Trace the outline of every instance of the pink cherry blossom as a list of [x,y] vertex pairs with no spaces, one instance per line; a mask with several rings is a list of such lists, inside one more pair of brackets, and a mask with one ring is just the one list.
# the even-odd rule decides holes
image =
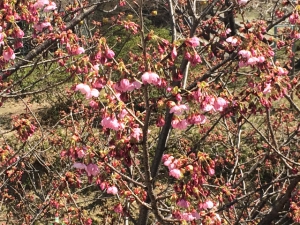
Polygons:
[[190,64],[194,66],[200,63],[202,63],[201,57],[196,53],[195,54],[194,53],[189,61],[192,63]]
[[123,208],[121,204],[120,203],[114,207],[114,211],[117,213],[122,213],[123,212]]
[[9,48],[11,47],[6,47],[4,51],[3,52],[3,57],[5,61],[13,60],[15,59],[15,55],[13,49]]
[[197,114],[195,115],[193,115],[189,117],[188,122],[191,124],[202,124],[206,123],[207,119],[205,115]]
[[44,28],[48,28],[49,27],[50,28],[51,27],[51,23],[49,22],[39,22],[35,24],[34,24],[33,28],[37,31],[39,32],[43,31]]
[[263,94],[267,94],[271,92],[271,87],[272,89],[271,84],[272,83],[267,83],[266,82],[265,87],[263,91],[262,90]]
[[119,130],[121,128],[120,125],[120,124],[116,118],[106,117],[103,120],[102,118],[101,125],[105,128],[107,128],[115,130]]
[[281,67],[277,67],[278,73],[278,75],[287,75],[288,73],[289,72],[285,69]]
[[215,174],[215,170],[213,168],[209,167],[208,170],[208,174],[209,176],[213,176]]
[[44,6],[49,4],[49,0],[37,0],[37,2],[32,6],[36,9],[39,9],[44,7]]
[[83,47],[77,47],[74,53],[76,55],[78,55],[84,53],[85,51]]
[[214,204],[212,201],[209,200],[204,203],[203,204],[203,209],[209,209],[213,208]]
[[23,38],[24,36],[24,31],[19,28],[18,27],[15,31],[15,36],[18,38]]
[[131,137],[135,138],[138,142],[139,141],[141,136],[142,136],[142,132],[141,128],[133,128],[132,130]]
[[76,151],[78,158],[82,158],[86,155],[85,150],[81,148],[82,149],[79,149]]
[[97,165],[96,164],[92,164],[92,163],[88,165],[87,164],[86,169],[87,174],[90,178],[90,176],[95,176],[99,173],[99,169]]
[[186,119],[180,120],[176,119],[172,121],[171,124],[174,129],[177,129],[182,130],[186,129],[189,124],[188,123]]
[[238,0],[238,2],[240,5],[244,5],[247,4],[248,0]]
[[110,59],[114,58],[115,54],[111,49],[107,48],[105,51],[106,58]]
[[46,6],[43,11],[45,12],[49,12],[55,10],[57,7],[55,2],[52,2]]
[[[3,45],[4,45],[4,35],[1,31],[0,36],[0,46]],[[1,26],[0,25],[0,27],[1,27]]]
[[180,179],[182,176],[182,174],[180,170],[178,169],[173,169],[169,171],[169,175],[177,179]]
[[78,169],[82,169],[86,170],[86,165],[82,163],[75,162],[73,165],[74,168]]
[[232,46],[237,46],[238,40],[238,39],[231,36],[232,37],[228,37],[226,40],[227,42],[232,44]]
[[160,85],[161,83],[161,81],[159,77],[156,73],[152,72],[145,72],[142,76],[142,80],[143,84],[147,84]]
[[180,104],[182,105],[177,105],[173,106],[170,110],[170,113],[174,113],[174,115],[181,115],[184,111],[188,111],[189,110],[189,106],[184,104]]
[[218,97],[214,102],[214,108],[216,111],[220,111],[221,112],[228,106],[228,102],[223,98],[222,97]]
[[184,199],[181,199],[177,201],[177,205],[180,207],[185,208],[189,208],[190,204],[190,202]]
[[258,62],[261,63],[265,62],[265,57],[263,56],[259,56],[258,58]]
[[192,47],[196,47],[200,45],[200,41],[199,38],[195,37],[191,37],[193,38],[187,38],[185,42],[187,46]]
[[118,191],[117,187],[113,186],[109,187],[108,187],[106,192],[108,193],[106,194],[110,194],[115,195],[119,192]]
[[247,50],[241,50],[237,53],[242,56],[242,57],[247,59],[251,57],[251,52]]
[[171,53],[171,58],[174,60],[177,56],[177,51],[175,46],[174,46]]
[[93,88],[92,90],[89,86],[89,85],[81,83],[77,85],[76,86],[75,91],[80,91],[81,93],[86,95],[86,99],[89,99],[93,97],[97,97],[99,96],[99,92],[98,90]]
[[251,57],[247,60],[247,64],[249,65],[253,65],[258,64],[256,63],[260,60],[256,57]]
[[181,218],[186,221],[192,221],[196,219],[193,215],[194,214],[190,213],[185,212],[181,214]]

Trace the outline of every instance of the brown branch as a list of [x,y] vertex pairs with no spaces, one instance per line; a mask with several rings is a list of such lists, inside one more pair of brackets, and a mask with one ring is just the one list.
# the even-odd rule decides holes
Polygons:
[[291,196],[292,191],[294,190],[300,180],[300,177],[298,177],[291,181],[291,182],[287,188],[284,195],[276,201],[273,205],[271,212],[264,217],[258,224],[259,225],[271,224],[271,222],[277,218],[278,218],[279,214],[283,209],[286,203],[288,203]]

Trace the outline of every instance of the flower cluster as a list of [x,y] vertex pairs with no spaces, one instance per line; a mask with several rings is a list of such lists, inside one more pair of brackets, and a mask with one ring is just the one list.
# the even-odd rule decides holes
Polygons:
[[97,165],[92,163],[88,164],[89,165],[86,165],[82,163],[75,162],[73,165],[74,168],[81,170],[85,170],[87,174],[88,177],[95,176],[99,174],[99,169]]
[[93,97],[98,97],[99,95],[99,91],[97,89],[93,88],[91,89],[89,85],[81,83],[77,85],[76,86],[75,91],[79,91],[86,96],[86,99],[89,99]]

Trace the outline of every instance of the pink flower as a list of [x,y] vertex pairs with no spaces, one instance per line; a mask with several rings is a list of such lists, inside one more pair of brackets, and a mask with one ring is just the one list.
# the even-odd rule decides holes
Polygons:
[[[1,45],[4,45],[4,34],[3,33],[0,33],[0,47]],[[1,27],[1,26],[0,26]],[[1,29],[2,29],[2,28]],[[1,31],[0,31],[1,32]]]
[[81,93],[86,95],[86,99],[89,99],[93,97],[97,97],[99,96],[99,92],[98,90],[93,88],[92,90],[87,84],[79,83],[81,84],[76,85],[75,91],[78,91],[78,89]]
[[128,113],[126,109],[122,109],[118,116],[119,119],[123,119]]
[[247,4],[248,0],[238,0],[238,2],[240,5],[244,5]]
[[122,7],[126,5],[126,1],[124,0],[120,0],[119,5]]
[[190,202],[186,200],[182,199],[181,199],[177,201],[177,205],[180,207],[185,208],[189,208],[190,204]]
[[161,81],[159,77],[156,73],[152,72],[145,72],[142,76],[142,80],[143,84],[149,84],[160,85]]
[[182,174],[180,170],[178,169],[173,169],[169,171],[169,175],[177,179],[180,179],[182,176]]
[[251,52],[247,50],[240,50],[238,54],[242,56],[242,57],[247,59],[251,57]]
[[84,149],[79,149],[76,151],[78,158],[83,158],[86,154]]
[[9,47],[7,47],[3,52],[3,57],[5,61],[13,60],[15,59],[15,55],[13,49],[12,49]]
[[198,64],[198,63],[202,63],[202,61],[199,55],[197,53],[191,56],[193,57],[190,59],[191,64],[194,66]]
[[83,47],[77,47],[74,53],[76,55],[78,55],[84,53],[85,51]]
[[173,47],[171,54],[171,58],[174,60],[177,56],[177,52],[176,47]]
[[52,11],[56,9],[57,7],[56,8],[56,3],[54,2],[52,2],[46,6],[43,11],[46,12]]
[[173,128],[176,129],[182,130],[186,129],[189,124],[188,123],[186,119],[180,120],[176,119],[171,122]]
[[186,212],[181,214],[181,218],[186,221],[192,221],[196,219],[193,215],[192,213],[188,213]]
[[73,167],[77,169],[81,169],[82,171],[82,169],[86,170],[86,165],[82,163],[75,162],[73,165]]
[[209,176],[213,176],[215,174],[215,170],[213,168],[209,167],[208,170],[208,174]]
[[107,117],[103,119],[102,118],[101,125],[105,128],[107,128],[115,130],[119,130],[120,128],[120,124],[116,118]]
[[258,58],[258,62],[261,63],[263,63],[265,61],[265,57],[263,56],[259,56]]
[[185,42],[187,46],[192,47],[196,47],[200,45],[200,43],[199,38],[195,37],[191,37],[193,38],[187,38]]
[[110,194],[115,195],[119,192],[118,191],[117,187],[113,186],[109,187],[108,187],[106,192],[108,193],[106,194]]
[[285,69],[281,67],[277,67],[278,73],[278,75],[287,75],[288,73],[289,72]]
[[169,157],[168,157],[166,161],[164,163],[165,166],[169,167],[171,163],[172,165],[174,158],[175,157],[171,156]]
[[231,36],[232,37],[228,37],[226,40],[227,42],[232,44],[232,46],[237,46],[237,44],[238,40],[235,38]]
[[216,111],[220,111],[221,112],[228,106],[228,102],[223,98],[222,97],[218,97],[214,102],[214,108]]
[[257,64],[258,60],[259,61],[257,57],[251,57],[247,60],[247,64],[249,65],[253,65]]
[[90,107],[94,109],[98,109],[99,107],[99,105],[96,101],[92,100],[89,102]]
[[208,119],[204,116],[206,115],[197,114],[195,115],[190,116],[188,120],[190,124],[204,124],[207,120]]
[[121,204],[120,203],[114,207],[114,211],[117,213],[122,213],[123,212],[123,208]]
[[15,36],[18,38],[23,38],[24,36],[24,31],[19,28],[16,28],[15,31]]
[[105,52],[106,56],[106,58],[110,59],[114,58],[115,54],[111,49],[107,48]]
[[262,91],[264,95],[265,94],[272,92],[271,91],[271,84],[270,83],[266,83],[265,86],[264,90]]
[[95,164],[90,164],[86,166],[86,170],[87,174],[90,178],[90,176],[95,176],[99,173],[99,169],[97,165]]
[[37,2],[32,6],[36,9],[42,8],[45,6],[43,5],[48,5],[49,4],[49,0],[37,0]]
[[184,104],[180,105],[176,105],[171,108],[170,113],[174,113],[176,115],[181,115],[184,111],[188,111],[189,110],[189,106]]
[[209,209],[213,208],[214,205],[212,201],[209,200],[204,203],[203,204],[203,209]]
[[139,128],[133,128],[132,130],[131,137],[135,138],[138,142],[139,141],[141,136],[142,136],[142,130]]
[[118,91],[125,92],[131,90],[133,90],[133,86],[132,85],[128,79],[122,79],[119,83],[119,85],[115,85],[115,87]]
[[51,27],[51,23],[49,22],[41,22],[34,24],[33,28],[37,31],[39,32],[43,31],[44,28]]

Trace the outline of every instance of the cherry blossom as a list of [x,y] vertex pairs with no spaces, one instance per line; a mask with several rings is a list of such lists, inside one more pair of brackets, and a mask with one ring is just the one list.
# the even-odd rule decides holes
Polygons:
[[44,7],[44,6],[49,4],[49,0],[37,0],[37,1],[34,5],[33,4],[34,8],[39,9]]
[[132,131],[131,136],[137,140],[138,141],[140,141],[141,135],[142,137],[142,132],[141,128],[133,128]]
[[191,37],[193,38],[187,38],[185,42],[187,46],[192,47],[196,47],[200,45],[200,41],[199,38],[195,37]]
[[15,55],[13,49],[9,48],[11,47],[6,47],[4,51],[3,52],[3,56],[4,60],[9,61],[9,60],[13,60],[15,59]]
[[108,59],[110,59],[114,58],[115,54],[111,49],[107,48],[105,51],[105,54]]
[[228,102],[223,98],[222,97],[218,97],[214,102],[214,109],[217,111],[221,112],[228,106]]
[[186,119],[181,120],[175,119],[171,122],[172,127],[175,129],[183,130],[186,129],[189,124]]
[[52,2],[50,3],[45,7],[43,11],[45,12],[49,12],[55,10],[57,7],[55,2]]
[[106,117],[103,120],[102,118],[101,125],[105,128],[107,128],[115,130],[119,130],[121,128],[120,124],[116,118]]
[[185,208],[189,208],[190,206],[190,202],[184,199],[181,199],[177,201],[177,205],[180,207]]
[[99,96],[99,92],[98,90],[93,88],[92,90],[89,85],[81,83],[77,85],[76,86],[75,91],[80,91],[81,93],[86,95],[86,99],[89,99],[93,97],[97,97]]
[[177,105],[173,106],[170,110],[170,113],[174,113],[174,115],[180,115],[184,112],[189,110],[189,106],[185,104],[180,104],[182,105]]
[[180,179],[182,176],[182,174],[180,170],[178,169],[173,169],[169,171],[169,175],[177,179]]
[[82,163],[75,162],[73,165],[73,167],[77,169],[81,169],[82,171],[82,169],[86,170],[86,165]]
[[108,187],[106,192],[108,193],[106,194],[110,194],[115,195],[119,192],[118,191],[117,187],[113,186],[109,187]]
[[97,165],[95,164],[91,164],[93,163],[89,164],[86,166],[86,170],[87,174],[90,178],[90,176],[95,176],[99,173],[99,169]]
[[152,72],[145,72],[142,76],[142,80],[143,84],[147,84],[160,85],[161,83],[161,81],[159,77],[156,73]]
[[230,38],[229,36],[226,40],[227,42],[232,44],[232,46],[237,46],[238,42],[238,39],[233,37],[232,35]]

